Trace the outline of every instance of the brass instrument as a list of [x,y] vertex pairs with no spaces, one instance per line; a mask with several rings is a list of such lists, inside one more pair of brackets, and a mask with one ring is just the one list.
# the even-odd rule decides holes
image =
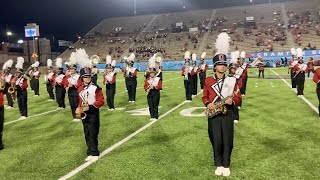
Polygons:
[[89,92],[87,92],[86,97],[86,101],[82,101],[82,103],[80,107],[80,109],[78,113],[76,113],[76,118],[78,119],[82,119],[82,120],[86,119],[87,115],[84,110],[84,108],[89,106],[88,101]]
[[210,118],[211,118],[221,113],[224,114],[226,114],[227,113],[226,100],[233,97],[234,96],[230,96],[226,98],[221,100],[221,101],[214,103],[215,107],[215,109],[211,109],[207,108],[205,111],[205,114]]
[[5,86],[4,83],[5,85],[4,80],[1,79],[0,82],[0,91],[3,91],[5,88]]
[[15,102],[16,98],[16,86],[17,76],[15,75],[10,82],[10,87],[8,88],[8,92],[12,97],[12,98]]
[[100,58],[98,55],[92,55],[90,58],[90,60],[91,64],[95,66],[98,65],[101,59]]

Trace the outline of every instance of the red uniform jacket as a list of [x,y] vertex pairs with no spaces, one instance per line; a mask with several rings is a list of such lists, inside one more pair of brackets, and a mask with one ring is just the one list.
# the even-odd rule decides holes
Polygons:
[[[50,82],[52,86],[55,86],[55,82],[56,74],[54,73],[49,80],[49,77],[48,79]],[[48,77],[48,73],[46,73],[47,78]]]
[[[65,75],[62,81],[62,85],[65,87],[68,87],[69,85],[68,77],[69,79],[71,76],[72,75],[67,75],[66,77]],[[81,78],[80,76],[77,82],[77,85],[75,87],[77,88],[81,86],[82,85]]]
[[[155,77],[155,78],[159,78],[157,82],[155,82],[152,84],[155,90],[161,90],[162,88],[162,82],[159,77]],[[149,78],[145,80],[144,85],[144,89],[147,90],[150,84],[149,82],[150,82],[152,78],[150,76]]]
[[[89,86],[95,86],[96,88],[95,92],[90,92],[93,97],[94,97],[94,100],[91,104],[89,101],[89,109],[95,108],[98,109],[103,106],[105,101],[104,98],[102,90],[103,89],[97,86],[92,84]],[[79,106],[80,108],[83,102],[82,98],[81,98],[79,94],[78,108]],[[83,84],[81,84],[81,85],[78,89],[78,93],[80,94],[84,88]]]
[[[216,92],[212,89],[212,86],[218,81],[215,79],[216,78],[211,76],[211,77],[206,78],[205,81],[203,92],[203,96],[202,99],[203,103],[207,106],[208,104],[213,102],[213,101],[216,97],[217,96]],[[240,103],[241,101],[241,96],[238,85],[236,84],[234,87],[234,92],[233,101],[236,105]]]
[[313,76],[313,81],[318,84],[320,81],[320,68],[316,69],[316,70]]
[[307,64],[307,69],[308,71],[306,72],[309,72],[313,70],[314,70],[314,68],[313,61],[309,61]]
[[[186,69],[185,66],[182,68],[182,76],[186,75],[185,74]],[[192,70],[190,74],[188,71],[189,74],[194,75],[194,71]],[[190,68],[192,68],[191,66]]]
[[259,70],[262,70],[263,72],[264,68],[264,64],[260,63],[258,66]]
[[[131,73],[132,78],[133,77],[137,77],[137,74],[138,72],[136,68],[133,73]],[[125,67],[124,72],[124,76],[126,76],[127,70]],[[129,73],[130,73],[130,72],[129,71]]]
[[34,71],[33,74],[34,78],[39,79],[41,75],[42,74],[38,71]]
[[202,69],[202,65],[200,65],[200,72],[202,73],[206,73],[207,69],[208,69],[208,65],[207,64],[203,64],[205,65],[204,69]]
[[16,86],[18,90],[19,89],[22,90],[27,89],[28,85],[27,83],[27,79],[26,79],[22,77],[20,78],[18,78],[16,82]]
[[4,105],[4,91],[0,91],[0,107],[3,107]]
[[103,76],[103,83],[104,85],[109,84],[115,84],[116,82],[116,73],[114,73],[114,76],[113,74],[111,82],[106,80],[106,75]]

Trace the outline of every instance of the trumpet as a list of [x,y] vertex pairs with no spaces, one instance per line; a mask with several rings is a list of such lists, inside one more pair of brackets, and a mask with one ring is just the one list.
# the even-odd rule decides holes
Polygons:
[[89,106],[88,101],[89,92],[87,92],[86,98],[86,102],[83,101],[81,105],[78,113],[76,113],[76,118],[78,119],[82,119],[82,120],[86,119],[87,115],[84,110],[84,108]]
[[4,82],[1,78],[0,83],[0,91],[3,91],[5,89]]

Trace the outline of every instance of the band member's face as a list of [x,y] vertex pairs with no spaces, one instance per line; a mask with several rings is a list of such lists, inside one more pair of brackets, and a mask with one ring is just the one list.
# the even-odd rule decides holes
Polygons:
[[155,73],[154,72],[150,72],[150,76],[151,78],[155,77]]
[[48,73],[52,73],[52,70],[50,69],[48,69]]
[[216,72],[221,73],[225,73],[227,69],[228,68],[224,65],[216,65],[215,70],[216,68]]
[[84,76],[83,79],[84,84],[88,85],[91,81],[91,77],[89,76]]
[[186,62],[185,65],[188,66],[189,66],[189,62]]
[[230,73],[235,74],[236,70],[236,68],[231,68],[230,71]]
[[76,70],[73,68],[70,69],[70,74],[75,74]]
[[20,72],[16,72],[16,76],[19,77],[21,76],[21,73]]
[[106,71],[107,72],[109,73],[113,71],[112,70],[111,68],[107,68]]

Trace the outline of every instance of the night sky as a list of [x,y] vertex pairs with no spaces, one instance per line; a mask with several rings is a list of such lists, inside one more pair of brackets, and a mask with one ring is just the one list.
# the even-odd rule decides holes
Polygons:
[[[68,40],[74,40],[76,34],[83,35],[103,19],[106,18],[121,16],[128,16],[133,14],[133,0],[0,0],[0,40],[3,41],[7,39],[6,34],[7,28],[15,34],[11,39],[14,41],[24,37],[24,26],[28,23],[37,23],[40,27],[41,37],[46,37],[50,39],[55,38],[55,40],[61,39]],[[212,8],[244,4],[248,4],[250,0],[137,0],[137,14],[148,14],[161,13],[186,10],[182,8],[185,4],[187,10],[193,9]],[[262,3],[269,2],[269,0],[255,0],[253,1]],[[273,2],[278,1],[285,1],[283,0],[272,0]]]

